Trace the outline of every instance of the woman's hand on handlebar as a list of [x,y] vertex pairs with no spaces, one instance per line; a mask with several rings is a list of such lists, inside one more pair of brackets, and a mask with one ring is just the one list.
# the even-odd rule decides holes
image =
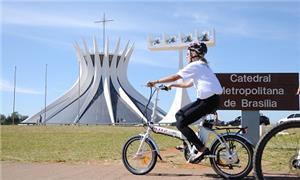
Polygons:
[[147,87],[154,87],[157,82],[158,84],[158,81],[156,80],[152,81],[147,82]]
[[[167,86],[163,84],[161,84],[158,88],[162,90],[168,91],[171,90],[172,85]],[[147,82],[147,87],[155,87],[155,83],[156,84],[160,82],[157,80],[153,80],[155,81],[151,81]]]

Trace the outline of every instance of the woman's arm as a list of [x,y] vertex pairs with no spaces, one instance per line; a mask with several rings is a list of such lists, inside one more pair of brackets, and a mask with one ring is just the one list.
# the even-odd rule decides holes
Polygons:
[[179,83],[172,84],[168,86],[171,90],[172,87],[184,88],[188,88],[193,86],[193,81],[191,80],[189,81],[187,81]]
[[166,83],[173,82],[179,79],[180,79],[182,78],[178,75],[176,74],[174,75],[168,76],[164,78],[157,80],[149,81],[147,84],[147,86],[151,87],[158,83]]

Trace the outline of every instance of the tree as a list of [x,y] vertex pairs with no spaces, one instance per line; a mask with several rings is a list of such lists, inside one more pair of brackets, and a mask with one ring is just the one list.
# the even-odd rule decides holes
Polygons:
[[4,124],[6,120],[6,116],[2,114],[0,114],[0,122],[2,126]]
[[1,115],[1,124],[3,125],[7,125],[12,124],[12,120],[14,117],[14,124],[18,124],[22,122],[24,120],[28,118],[29,117],[25,115],[25,116],[18,113],[19,112],[15,112],[13,113],[9,116],[5,117],[5,115]]

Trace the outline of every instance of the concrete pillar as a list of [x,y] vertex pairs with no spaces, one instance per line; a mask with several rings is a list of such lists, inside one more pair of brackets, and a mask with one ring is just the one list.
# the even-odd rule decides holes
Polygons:
[[259,140],[260,134],[260,129],[259,124],[260,116],[259,111],[242,111],[242,119],[241,123],[242,127],[248,127],[247,133],[244,136],[249,140],[255,145],[256,145]]

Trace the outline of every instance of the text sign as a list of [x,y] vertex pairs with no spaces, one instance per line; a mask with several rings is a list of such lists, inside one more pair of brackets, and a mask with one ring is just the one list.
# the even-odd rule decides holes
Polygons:
[[296,94],[297,90],[299,86],[299,73],[218,73],[217,76],[221,84],[223,89],[223,93],[221,97],[220,105],[220,109],[225,110],[299,110],[299,98]]

